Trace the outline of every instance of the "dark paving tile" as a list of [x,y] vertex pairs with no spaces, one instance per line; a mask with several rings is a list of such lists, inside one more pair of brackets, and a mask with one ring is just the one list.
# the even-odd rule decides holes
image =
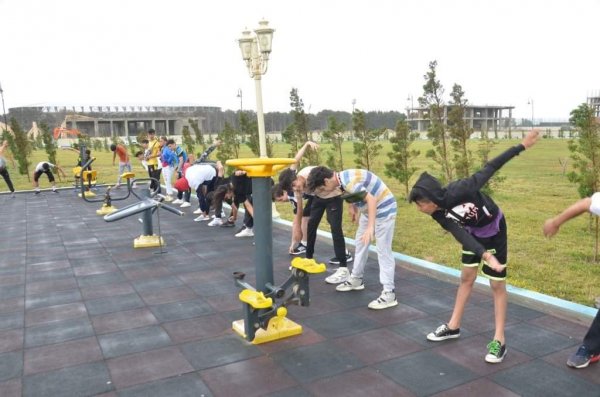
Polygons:
[[234,362],[259,356],[261,354],[259,349],[255,346],[245,341],[236,334],[202,340],[185,344],[180,347],[182,352],[195,369],[200,370],[220,366]]
[[[481,333],[495,330],[495,317],[494,310],[470,304],[467,304],[461,322],[461,332],[463,329],[467,329],[472,333]],[[452,310],[435,315],[444,322],[448,321],[452,315]],[[521,320],[519,320],[514,317],[510,317],[506,319],[506,326],[521,322]]]
[[466,368],[477,374],[485,376],[499,371],[531,360],[533,358],[515,349],[513,349],[508,339],[507,354],[502,363],[494,364],[485,363],[484,358],[487,353],[487,345],[491,340],[481,335],[477,335],[466,338],[462,337],[454,343],[450,343],[444,342],[436,344],[432,350],[435,353],[445,357],[461,366]]
[[339,346],[341,350],[350,352],[361,359],[365,364],[370,365],[379,362],[388,360],[409,354],[423,349],[422,346],[413,341],[387,329],[376,329],[370,331],[358,333],[358,334],[337,339],[332,342],[336,345]]
[[13,329],[0,331],[0,353],[8,352],[10,351],[21,350],[23,347],[23,329],[19,328],[17,329]]
[[198,284],[188,284],[193,291],[200,296],[205,297],[217,295],[228,294],[239,295],[240,289],[234,285],[232,280],[214,280],[216,281],[205,282]]
[[194,369],[181,353],[177,347],[170,347],[156,350],[128,355],[107,360],[107,364],[109,368],[115,387],[119,389],[126,388],[131,386],[163,379],[195,371]]
[[340,305],[327,299],[325,295],[314,295],[311,291],[310,306],[306,307],[302,307],[294,305],[288,307],[288,317],[294,320],[299,319],[303,319],[311,317],[318,316],[328,313],[340,311],[341,307]]
[[483,378],[459,386],[449,390],[446,390],[440,393],[434,395],[431,397],[454,397],[477,396],[511,397],[519,397],[519,395],[514,393],[507,389],[487,379]]
[[[326,299],[338,305],[344,309],[366,308],[369,303],[380,295],[381,292],[378,286],[378,290],[372,290],[368,288],[364,290],[359,291],[339,292],[334,290],[330,293],[322,294],[322,299]],[[330,286],[328,287],[332,288],[335,286]]]
[[214,313],[213,309],[202,298],[190,301],[182,302],[178,302],[150,307],[151,310],[160,322],[166,322],[196,317]]
[[13,378],[22,376],[23,362],[23,356],[22,351],[16,351],[14,352],[9,352],[0,354],[0,382]]
[[133,287],[129,282],[123,282],[123,283],[103,285],[94,286],[81,288],[81,292],[84,298],[84,299],[88,300],[109,297],[132,294],[136,292]]
[[[531,320],[544,315],[542,312],[532,309],[526,307],[521,305],[509,302],[507,309],[507,317],[509,320],[514,319],[522,321],[526,321]],[[481,307],[489,309],[493,311],[494,304],[492,299],[491,301],[473,303]]]
[[311,317],[303,320],[303,323],[328,339],[355,334],[374,328],[376,325],[370,320],[353,312],[343,311],[345,312],[337,312],[319,316]]
[[165,288],[175,287],[183,285],[183,282],[175,276],[167,276],[165,277],[154,278],[148,279],[137,280],[131,282],[135,289],[139,292],[150,291]]
[[68,260],[64,259],[60,259],[61,260],[39,262],[35,263],[29,263],[27,266],[27,273],[47,272],[49,271],[62,270],[70,268],[70,264]]
[[302,325],[302,334],[277,340],[276,343],[266,343],[257,345],[265,354],[270,355],[276,352],[287,350],[295,349],[302,346],[306,346],[322,342],[326,340],[324,337],[305,325]]
[[78,302],[82,300],[80,292],[77,288],[72,290],[69,290],[45,293],[27,296],[25,300],[25,306],[27,310],[45,307]]
[[132,309],[140,308],[145,306],[140,297],[136,294],[128,294],[95,299],[86,301],[87,308],[90,315],[96,315]]
[[0,300],[3,300],[11,298],[24,296],[25,288],[25,284],[19,284],[15,285],[9,285],[1,286],[0,289]]
[[544,316],[538,317],[530,321],[529,324],[535,325],[569,337],[578,340],[582,340],[589,327],[581,324],[565,320],[545,314]]
[[411,392],[392,381],[376,371],[370,368],[366,368],[348,372],[329,378],[319,380],[306,386],[314,396],[375,396],[382,397],[387,396],[392,397],[415,396]]
[[24,317],[22,312],[12,312],[14,313],[0,314],[0,330],[5,330],[9,329],[22,328],[24,325]]
[[233,293],[227,293],[225,294],[216,295],[208,296],[204,296],[204,300],[217,312],[223,312],[235,310],[244,305],[242,303],[239,299],[239,294]]
[[103,359],[102,353],[95,337],[88,337],[67,342],[27,349],[24,353],[24,375],[30,375],[36,373],[45,372],[81,364],[98,361]]
[[578,344],[577,341],[560,334],[532,325],[521,323],[515,325],[507,326],[505,332],[507,344],[533,357],[537,357],[549,354],[562,349]]
[[568,373],[575,375],[600,386],[600,365],[597,363],[590,364],[586,369],[573,369],[566,366],[567,358],[576,351],[579,345],[576,346],[556,352],[543,357],[542,360],[562,370],[567,369]]
[[127,354],[140,352],[167,346],[172,343],[167,333],[160,326],[150,326],[143,328],[136,328],[136,329],[111,333],[98,336],[98,341],[102,349],[103,354],[105,358],[111,358]]
[[160,278],[171,275],[168,269],[163,266],[159,265],[149,265],[147,266],[132,268],[123,271],[124,275],[130,280],[139,280],[151,278]]
[[108,262],[110,263],[104,263],[84,265],[72,268],[75,276],[79,277],[97,275],[105,273],[115,272],[119,270],[115,264]]
[[146,308],[111,313],[95,316],[91,318],[96,334],[101,334],[148,326],[149,325],[157,324],[158,322],[152,313]]
[[78,288],[77,280],[73,277],[58,280],[54,280],[33,282],[28,282],[26,286],[26,296],[37,294],[53,292],[68,290],[72,290]]
[[0,395],[4,397],[21,397],[22,391],[21,378],[15,378],[4,382],[0,382]]
[[420,296],[415,296],[405,297],[402,299],[402,303],[410,306],[428,314],[438,314],[452,310],[454,305],[455,294],[436,293],[427,294],[426,297]]
[[120,272],[116,271],[112,272],[98,274],[79,277],[77,279],[78,283],[81,288],[94,286],[98,286],[108,284],[112,284],[126,281],[125,276]]
[[162,289],[145,291],[138,293],[148,305],[157,305],[176,302],[191,300],[198,298],[197,294],[193,290],[186,286],[181,286],[177,287],[167,288]]
[[463,367],[441,356],[430,351],[422,351],[385,362],[374,366],[385,375],[397,383],[419,396],[425,396],[445,390],[473,380],[477,377],[474,373]]
[[[280,367],[268,357],[264,356],[253,359],[246,360],[206,370],[200,372],[201,377],[214,393],[218,396],[232,396],[240,394],[243,390],[243,395],[248,397],[259,396],[263,396],[268,393],[286,389],[296,385],[295,380],[291,377]],[[267,379],[269,381],[256,381]]]
[[172,340],[176,343],[188,342],[190,341],[222,335],[230,333],[232,326],[232,322],[219,314],[212,314],[190,319],[163,323],[162,326],[167,332]]
[[501,372],[492,377],[493,381],[521,396],[593,396],[597,397],[600,393],[600,386],[587,381],[569,372],[569,369],[562,370],[540,360],[531,361]]
[[427,314],[410,306],[404,304],[400,301],[396,307],[384,310],[373,310],[366,307],[361,307],[354,312],[373,321],[378,324],[385,325],[389,325],[406,322],[429,316]]
[[[68,278],[73,276],[73,272],[71,268],[67,267],[67,268],[48,271],[41,271],[30,273],[28,273],[26,277],[28,282],[55,280]],[[65,266],[70,266],[68,262],[67,261]]]
[[305,389],[299,386],[298,386],[296,387],[295,387],[276,392],[265,395],[265,397],[311,397],[312,395]]
[[187,374],[189,375],[178,376],[149,383],[142,385],[120,390],[119,397],[163,397],[167,396],[188,397],[201,397],[199,396],[209,397],[214,396],[202,380],[197,374]]
[[55,322],[38,326],[26,328],[25,333],[25,347],[28,348],[44,345],[63,342],[67,341],[91,336],[94,334],[92,326],[87,318],[78,318],[68,320]]
[[316,380],[337,375],[343,372],[354,370],[364,366],[363,362],[351,353],[345,351],[341,351],[331,342],[326,341],[321,343],[305,346],[291,350],[279,352],[272,355],[273,360],[300,383],[305,383],[312,382]]
[[[421,345],[427,347],[434,347],[435,342],[431,342],[426,339],[426,335],[436,329],[441,323],[439,319],[432,317],[427,317],[400,324],[390,326],[389,329],[416,342]],[[453,343],[457,340],[451,340],[446,343]],[[463,334],[463,330],[461,328],[461,334]],[[469,335],[464,335],[460,337],[468,336]]]
[[105,392],[111,391],[113,388],[109,374],[105,364],[100,362],[86,364],[64,368],[59,370],[26,376],[23,381],[23,397],[54,396],[89,396]]
[[17,285],[26,283],[25,282],[25,275],[23,274],[15,274],[11,275],[3,275],[0,279],[0,287]]
[[36,309],[26,311],[25,320],[25,326],[27,327],[56,321],[61,321],[78,317],[87,316],[87,311],[83,303],[71,303],[68,304],[52,306]]

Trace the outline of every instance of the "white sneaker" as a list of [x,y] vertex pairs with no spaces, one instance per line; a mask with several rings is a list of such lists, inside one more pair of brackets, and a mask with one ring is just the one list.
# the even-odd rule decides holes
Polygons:
[[215,218],[210,222],[209,221],[208,226],[220,226],[224,223],[223,222],[221,218]]
[[325,282],[329,284],[338,284],[342,283],[347,280],[350,275],[350,273],[347,267],[339,267],[334,273],[325,279]]
[[188,202],[183,202],[180,206],[180,208],[186,208],[191,206],[192,205]]
[[254,236],[253,229],[251,228],[244,228],[244,229],[239,232],[240,233],[235,234],[235,237],[250,237]]
[[355,290],[363,290],[364,288],[364,284],[362,278],[355,277],[351,275],[347,278],[347,280],[340,284],[336,286],[336,290],[341,292],[345,292]]
[[193,214],[202,214],[203,212],[199,207],[197,210],[193,211]]
[[172,201],[173,206],[174,205],[178,204],[182,204],[183,202],[184,201],[180,199],[176,199]]
[[206,221],[210,219],[210,217],[206,215],[201,214],[201,215],[194,219],[195,222]]
[[384,309],[398,305],[395,295],[394,291],[383,291],[379,297],[368,304],[368,308],[378,310]]
[[165,195],[164,198],[165,201],[167,202],[171,202],[173,201],[173,197],[169,195]]

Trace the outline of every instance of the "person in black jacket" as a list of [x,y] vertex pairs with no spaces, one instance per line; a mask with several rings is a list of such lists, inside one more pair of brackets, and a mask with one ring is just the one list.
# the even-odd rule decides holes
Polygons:
[[470,177],[455,181],[443,188],[438,180],[424,171],[410,191],[409,202],[415,202],[418,210],[429,215],[462,244],[462,261],[463,265],[460,282],[452,315],[448,323],[442,325],[426,336],[429,341],[440,341],[459,337],[461,319],[475,280],[480,262],[484,262],[482,272],[489,280],[493,294],[495,310],[495,332],[493,341],[488,344],[488,353],[485,357],[485,361],[491,363],[501,363],[506,353],[504,329],[507,304],[506,281],[507,247],[507,230],[505,218],[501,210],[491,198],[480,191],[497,170],[514,157],[535,144],[539,137],[539,133],[533,129],[525,137],[520,144],[510,148],[489,162],[479,171]]

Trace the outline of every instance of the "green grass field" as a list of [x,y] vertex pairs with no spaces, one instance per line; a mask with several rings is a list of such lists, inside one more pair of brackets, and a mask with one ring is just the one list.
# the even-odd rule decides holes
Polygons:
[[[545,139],[510,162],[500,172],[508,178],[494,192],[494,199],[505,213],[509,231],[509,284],[592,306],[595,298],[600,296],[600,263],[593,263],[594,239],[589,216],[582,216],[564,225],[558,235],[551,240],[544,238],[540,230],[544,220],[556,214],[579,198],[575,185],[571,184],[564,175],[559,160],[569,158],[566,140]],[[373,171],[383,178],[396,195],[399,207],[394,243],[395,251],[455,268],[460,268],[460,246],[429,217],[419,212],[405,201],[404,190],[397,181],[385,177],[382,171],[391,147],[387,141]],[[98,183],[115,183],[117,176],[117,166],[112,166],[112,152],[92,152],[97,159],[93,167],[99,172]],[[58,183],[61,187],[73,184],[72,169],[76,162],[77,153],[61,150],[58,154],[58,162],[65,170],[69,179]],[[429,141],[420,141],[413,144],[422,153],[415,163],[419,168],[413,179],[423,170],[430,170],[432,162],[424,157],[424,152],[432,146]],[[19,175],[9,161],[9,171],[17,190],[31,189],[31,183],[26,176]],[[353,168],[351,143],[345,143],[345,168]],[[278,143],[275,147],[275,157],[286,157],[290,146]],[[493,155],[520,141],[503,140],[495,147]],[[32,169],[38,161],[46,160],[45,151],[35,151],[31,157]],[[278,209],[284,218],[291,219],[291,210],[289,205],[278,203]],[[355,227],[346,219],[344,229],[349,237],[354,237]],[[138,161],[133,160],[134,171],[142,175],[146,175]],[[40,184],[42,188],[49,186],[43,175]],[[251,157],[249,150],[244,147],[243,156]],[[327,228],[327,222],[322,222],[322,227]],[[323,152],[328,145],[322,145]]]

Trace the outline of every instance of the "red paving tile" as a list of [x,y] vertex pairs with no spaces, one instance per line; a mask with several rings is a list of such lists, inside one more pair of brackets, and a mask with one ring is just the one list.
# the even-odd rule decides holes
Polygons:
[[24,357],[24,375],[29,375],[35,373],[44,372],[85,363],[103,360],[103,356],[99,345],[95,337],[90,337],[72,341],[28,349],[25,350]]
[[97,334],[101,334],[136,328],[159,323],[156,318],[149,309],[145,308],[116,312],[91,317],[93,328]]
[[82,303],[72,303],[46,307],[26,311],[25,322],[26,327],[57,321],[60,321],[78,317],[87,316],[87,311],[85,305]]
[[24,338],[23,333],[24,333],[22,328],[17,329],[0,331],[0,353],[8,352],[10,351],[19,350],[23,348],[23,342]]
[[332,396],[357,397],[374,396],[381,397],[412,397],[414,394],[371,368],[363,369],[343,373],[334,377],[319,380],[307,385],[306,388],[315,396],[319,396],[328,397]]

